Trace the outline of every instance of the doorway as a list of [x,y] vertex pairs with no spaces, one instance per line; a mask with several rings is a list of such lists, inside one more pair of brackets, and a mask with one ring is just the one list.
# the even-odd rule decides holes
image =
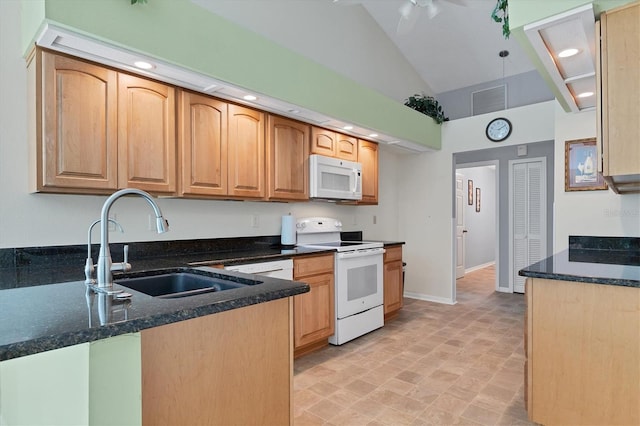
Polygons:
[[499,186],[499,160],[456,164],[456,239],[455,243],[456,263],[456,279],[462,278],[465,274],[480,270],[485,270],[492,275],[490,282],[494,283],[491,291],[499,290],[498,262],[499,258],[499,199],[500,195]]

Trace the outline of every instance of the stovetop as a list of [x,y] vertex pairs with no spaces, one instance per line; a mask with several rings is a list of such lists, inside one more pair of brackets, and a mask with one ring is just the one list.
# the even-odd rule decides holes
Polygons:
[[382,248],[384,244],[382,242],[364,241],[334,241],[332,242],[322,242],[314,243],[312,242],[300,244],[297,245],[303,247],[316,248],[333,248],[339,252],[359,250],[375,248]]

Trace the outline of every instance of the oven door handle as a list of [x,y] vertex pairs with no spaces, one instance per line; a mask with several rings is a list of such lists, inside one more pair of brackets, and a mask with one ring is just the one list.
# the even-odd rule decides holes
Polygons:
[[335,256],[340,259],[363,257],[366,257],[385,253],[385,248],[375,248],[373,249],[369,249],[357,250],[345,252],[338,252]]

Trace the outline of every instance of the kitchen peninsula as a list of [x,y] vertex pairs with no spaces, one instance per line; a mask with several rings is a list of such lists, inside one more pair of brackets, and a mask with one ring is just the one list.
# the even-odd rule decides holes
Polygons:
[[[0,250],[0,346],[0,412],[6,424],[157,424],[161,423],[284,424],[291,422],[293,296],[308,292],[307,284],[227,271],[202,271],[189,263],[232,264],[254,259],[276,259],[324,251],[299,248],[284,250],[272,244],[276,237],[136,243],[130,243],[131,276],[161,268],[169,271],[192,270],[233,281],[251,278],[261,282],[239,288],[174,299],[156,298],[119,286],[117,277],[114,287],[132,294],[130,298],[91,293],[83,283],[82,258],[87,246]],[[58,270],[55,281],[51,281],[51,270]]]
[[519,271],[521,276],[527,276],[526,293],[527,307],[525,325],[525,400],[530,420],[542,424],[640,424],[640,296],[640,238],[587,237],[569,236],[569,249]]

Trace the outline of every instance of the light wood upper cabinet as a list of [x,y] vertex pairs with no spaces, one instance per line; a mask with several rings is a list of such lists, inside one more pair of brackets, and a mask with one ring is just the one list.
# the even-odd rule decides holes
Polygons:
[[265,117],[263,112],[232,104],[228,104],[228,113],[229,126],[228,133],[228,177],[229,195],[246,198],[263,198],[265,194],[265,145],[264,141],[265,125]]
[[346,160],[355,162],[358,161],[358,142],[357,138],[356,138],[338,133],[336,133],[336,157]]
[[179,134],[181,176],[180,195],[209,195],[214,196],[227,194],[227,103],[208,96],[204,96],[186,91],[181,91],[180,97]]
[[318,154],[333,157],[336,155],[337,149],[335,132],[313,126],[311,130],[311,145],[310,154]]
[[384,310],[385,322],[395,317],[403,306],[403,281],[402,276],[403,272],[402,257],[402,246],[387,247],[384,256]]
[[376,143],[363,140],[358,140],[358,162],[362,164],[362,199],[358,204],[378,204],[378,144]]
[[314,126],[311,132],[311,154],[318,154],[342,159],[350,161],[357,161],[358,155],[358,143],[356,138]]
[[267,176],[268,180],[267,189],[269,199],[280,200],[309,200],[309,167],[308,163],[310,126],[300,122],[269,114],[266,152],[267,150]]
[[335,328],[334,269],[334,255],[332,253],[323,255],[299,258],[294,258],[294,280],[307,283],[310,287],[309,293],[294,296],[294,356],[298,357],[328,344],[328,337],[334,334]]
[[36,120],[37,167],[36,190],[60,192],[60,188],[65,188],[65,192],[99,192],[104,189],[110,192],[117,189],[117,72],[67,57],[45,52],[36,52],[35,63],[31,64],[29,72],[37,74],[36,91],[36,113],[41,117]]
[[605,178],[615,192],[622,193],[640,192],[640,122],[640,95],[640,16],[640,1],[603,13],[600,18],[600,27],[601,43],[600,47],[599,80],[598,118],[600,127],[598,133],[602,156],[602,171]]
[[153,192],[176,193],[176,174],[175,89],[167,85],[121,73],[118,77],[118,179],[120,188],[136,188]]

